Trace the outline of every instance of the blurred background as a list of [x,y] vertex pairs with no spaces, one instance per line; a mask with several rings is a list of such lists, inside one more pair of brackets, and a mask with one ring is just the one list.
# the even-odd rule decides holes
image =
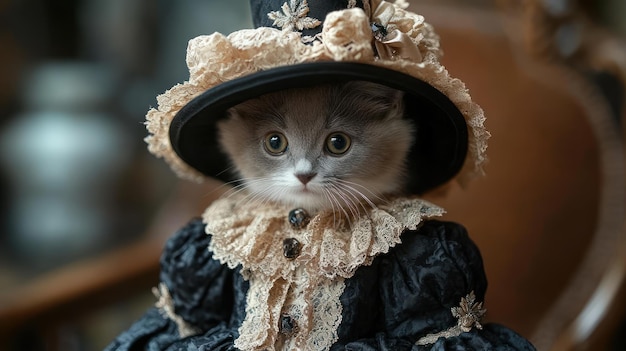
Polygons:
[[224,2],[216,1],[77,0],[57,1],[34,0],[30,1],[2,1],[2,31],[0,37],[2,50],[0,107],[2,112],[0,164],[2,168],[2,235],[0,243],[4,264],[18,263],[18,276],[34,274],[134,239],[144,231],[147,223],[172,186],[172,175],[160,161],[148,156],[143,139],[147,133],[143,124],[146,111],[156,104],[156,96],[188,77],[185,59],[187,41],[195,36],[216,31],[228,32],[250,26],[246,0]]
[[[179,182],[167,166],[146,152],[144,114],[156,101],[156,96],[189,77],[184,58],[188,39],[217,31],[224,33],[251,26],[247,0],[183,0],[0,0],[0,350],[100,350],[155,302],[149,288],[158,284],[158,255],[166,237],[196,215],[217,195],[215,183],[196,185]],[[467,83],[478,102],[485,107],[494,135],[492,147],[510,152],[492,155],[493,176],[464,192],[453,188],[445,200],[436,193],[431,198],[449,207],[449,218],[466,224],[484,253],[489,276],[493,278],[489,297],[497,308],[491,316],[530,337],[541,338],[541,326],[562,315],[554,335],[545,336],[548,345],[572,346],[552,342],[584,311],[594,296],[594,287],[612,283],[614,294],[599,300],[617,311],[601,344],[607,349],[626,349],[619,337],[624,304],[612,304],[621,291],[621,271],[607,284],[604,276],[622,256],[623,226],[623,153],[623,86],[626,63],[622,44],[626,31],[626,2],[619,0],[581,1],[570,0],[498,1],[413,0],[410,9],[428,16],[441,32],[446,66]],[[506,203],[513,213],[525,213],[526,218],[497,223],[487,210],[475,215],[471,208],[500,208]],[[534,201],[511,201],[485,194],[505,194],[512,189],[535,192]],[[511,169],[520,165],[515,152],[531,157],[528,169],[548,167],[535,176]],[[577,272],[586,270],[588,260],[594,275],[587,280],[588,290],[576,288]],[[504,241],[493,233],[522,227],[519,241]],[[593,261],[594,250],[608,245],[613,249],[603,261]],[[597,99],[611,118],[593,117]],[[569,300],[561,298],[572,289],[586,292]],[[578,232],[567,231],[555,221],[569,222]],[[565,314],[555,305],[576,301]],[[515,124],[537,118],[534,127]],[[555,202],[543,191],[557,191]],[[549,277],[537,276],[548,267]],[[519,225],[532,222],[532,231]],[[581,95],[596,99],[588,103]],[[540,145],[535,151],[529,144]]]
[[[195,36],[219,31],[226,33],[250,26],[248,3],[244,0],[221,1],[201,0],[40,0],[12,1],[0,1],[0,292],[8,296],[17,289],[39,290],[50,302],[19,290],[21,296],[39,309],[65,299],[77,289],[92,289],[94,276],[135,265],[142,259],[153,262],[158,258],[138,246],[136,255],[113,259],[108,256],[134,245],[145,246],[144,237],[164,235],[198,214],[198,210],[187,214],[180,222],[172,220],[172,228],[146,232],[175,187],[176,178],[165,164],[148,153],[143,139],[147,134],[143,124],[146,111],[156,104],[156,96],[189,77],[185,61],[187,41]],[[44,317],[37,312],[35,320],[13,321],[20,327],[10,331],[11,346],[0,344],[2,350],[8,347],[18,350],[99,350],[153,302],[149,287],[145,289],[146,301],[124,303],[55,327],[40,327]],[[7,299],[0,301],[5,308],[32,308]],[[70,272],[65,279],[59,276],[78,266],[90,267],[92,272]],[[65,306],[48,314],[71,314],[75,306]],[[102,270],[93,267],[93,259],[105,259]],[[94,301],[86,301],[84,309],[91,309]],[[53,340],[54,345],[45,346],[46,340]],[[39,285],[48,278],[49,284]]]

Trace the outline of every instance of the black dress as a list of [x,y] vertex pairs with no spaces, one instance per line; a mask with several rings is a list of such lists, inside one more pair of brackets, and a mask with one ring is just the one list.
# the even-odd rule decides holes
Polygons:
[[[377,256],[370,265],[359,267],[353,277],[345,280],[345,288],[340,299],[342,307],[341,322],[337,331],[338,339],[330,350],[535,350],[530,343],[510,329],[496,324],[473,327],[470,331],[437,337],[437,334],[457,326],[457,320],[450,310],[472,291],[477,301],[483,301],[487,284],[479,251],[462,226],[455,223],[430,220],[425,222],[416,230],[407,230],[402,235],[402,243],[394,247],[386,254]],[[111,343],[106,350],[236,350],[233,344],[246,312],[246,295],[250,283],[243,278],[239,268],[231,269],[212,258],[213,253],[207,249],[213,236],[205,234],[205,224],[198,218],[179,231],[168,241],[161,259],[161,280],[169,290],[176,315],[195,328],[194,336],[181,337],[176,322],[154,307]],[[433,340],[425,344],[415,343],[429,334]]]

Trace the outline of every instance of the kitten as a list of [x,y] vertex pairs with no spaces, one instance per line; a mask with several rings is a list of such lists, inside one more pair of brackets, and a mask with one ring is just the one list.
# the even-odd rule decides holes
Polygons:
[[330,209],[357,216],[362,209],[383,201],[383,196],[401,191],[405,182],[405,161],[412,142],[413,127],[409,121],[403,118],[403,94],[399,91],[377,84],[361,81],[288,90],[267,94],[229,109],[229,118],[219,123],[220,142],[224,151],[229,157],[244,186],[253,197],[266,201],[277,201],[312,212]]

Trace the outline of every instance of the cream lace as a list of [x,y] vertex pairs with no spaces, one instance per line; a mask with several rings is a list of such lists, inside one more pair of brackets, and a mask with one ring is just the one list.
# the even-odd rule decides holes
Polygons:
[[[173,87],[157,98],[158,107],[150,110],[146,117],[146,125],[150,134],[146,139],[150,152],[165,159],[180,177],[201,181],[205,176],[185,163],[173,150],[169,137],[169,126],[176,113],[191,100],[206,90],[222,83],[263,70],[306,62],[328,61],[355,62],[371,64],[399,71],[425,81],[446,95],[462,112],[467,122],[469,133],[469,147],[467,160],[457,179],[463,184],[476,174],[483,175],[482,165],[486,160],[485,153],[489,134],[484,125],[485,118],[483,111],[471,98],[463,82],[451,76],[438,60],[441,55],[438,37],[431,26],[419,15],[403,9],[403,1],[395,4],[378,0],[364,1],[367,9],[353,8],[327,13],[320,36],[308,46],[299,32],[264,27],[237,31],[227,36],[219,33],[201,36],[190,40],[187,50],[187,63],[190,74],[189,80]],[[305,9],[294,5],[282,11],[299,21],[307,18]],[[371,23],[377,23],[386,27],[387,35],[383,38],[375,39]],[[308,20],[302,26],[315,25]]]
[[[405,229],[417,229],[422,220],[442,215],[443,209],[421,200],[401,198],[368,211],[349,225],[346,220],[329,211],[316,214],[305,229],[295,229],[288,223],[287,214],[292,209],[279,205],[263,205],[242,201],[243,194],[215,201],[203,214],[207,232],[213,235],[209,248],[217,259],[231,268],[241,266],[244,278],[249,280],[250,288],[247,297],[246,317],[239,330],[240,336],[235,342],[235,346],[242,350],[288,350],[295,349],[318,350],[329,349],[337,340],[337,329],[341,322],[342,307],[339,299],[345,287],[344,279],[352,277],[359,267],[370,264],[375,257],[401,242],[400,236]],[[296,238],[302,245],[300,256],[290,260],[283,256],[282,241],[287,238]],[[298,332],[291,336],[281,334],[279,328],[280,319],[282,314],[287,314],[297,321]]]
[[180,337],[183,338],[190,336],[199,334],[201,330],[187,322],[179,315],[175,313],[174,301],[166,284],[161,282],[157,287],[155,287],[151,290],[157,299],[155,305],[164,316],[175,322]]

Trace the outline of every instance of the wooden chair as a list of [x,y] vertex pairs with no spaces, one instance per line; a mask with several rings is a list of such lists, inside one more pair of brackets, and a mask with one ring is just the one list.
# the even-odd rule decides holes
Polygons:
[[[488,152],[490,159],[486,177],[471,183],[465,190],[452,185],[440,193],[434,191],[427,198],[447,209],[446,219],[463,223],[482,251],[490,284],[486,300],[489,320],[507,325],[529,338],[542,350],[606,350],[618,324],[624,317],[626,254],[624,211],[624,129],[619,130],[616,117],[623,118],[625,70],[616,57],[625,53],[622,42],[610,38],[591,31],[584,33],[597,39],[581,42],[579,55],[567,57],[554,52],[554,43],[546,41],[555,20],[539,10],[531,0],[521,9],[504,2],[500,9],[419,4],[412,9],[422,14],[437,28],[445,52],[444,63],[451,73],[465,81],[473,97],[485,110],[488,120],[487,125],[493,135]],[[72,265],[0,295],[0,348],[10,344],[16,333],[30,327],[49,338],[48,345],[55,346],[55,332],[63,322],[150,289],[158,283],[158,257],[167,236],[193,216],[199,215],[211,199],[204,196],[216,183],[203,186],[181,183],[142,240],[118,251]],[[601,50],[592,46],[605,45]]]
[[[454,7],[443,10],[439,7],[419,9],[439,30],[445,52],[444,65],[466,82],[474,98],[484,107],[493,136],[488,153],[491,159],[486,179],[477,182],[464,191],[454,188],[445,199],[432,198],[448,208],[448,218],[464,223],[482,250],[491,284],[487,298],[490,318],[515,328],[528,337],[542,350],[590,349],[599,350],[607,347],[611,330],[623,315],[625,254],[624,205],[624,130],[620,131],[618,122],[624,115],[624,43],[595,28],[582,13],[572,9],[563,18],[552,18],[538,1],[527,1],[522,8],[503,2],[499,16],[487,10]],[[579,25],[581,29],[578,46],[562,54],[553,39],[560,28],[558,22],[562,25]],[[614,83],[614,96],[602,89]]]

